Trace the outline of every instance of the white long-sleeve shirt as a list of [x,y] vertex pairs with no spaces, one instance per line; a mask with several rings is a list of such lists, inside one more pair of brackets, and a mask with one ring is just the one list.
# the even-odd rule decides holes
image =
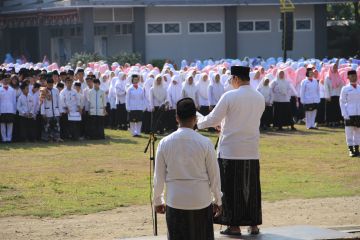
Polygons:
[[158,107],[165,103],[167,99],[167,91],[161,86],[162,89],[160,90],[163,90],[163,94],[161,96],[161,94],[157,96],[155,93],[155,90],[153,86],[150,90],[150,108],[150,109],[154,109],[154,107]]
[[126,93],[126,84],[127,84],[126,80],[122,80],[120,79],[116,82],[115,86],[116,96],[116,104],[123,104],[125,103]]
[[284,80],[275,80],[270,83],[270,88],[272,92],[273,100],[275,102],[290,102],[290,99],[293,94],[296,95],[296,93],[294,93],[294,89],[292,88],[290,84],[287,80],[283,79]]
[[17,104],[17,111],[19,112],[19,116],[28,117],[27,115],[30,114],[32,114],[34,119],[36,117],[35,112],[35,105],[34,98],[33,96],[29,94],[27,95],[21,94],[18,99]]
[[214,147],[210,140],[189,128],[179,128],[177,131],[162,139],[159,144],[156,155],[154,177],[154,193],[153,202],[156,207],[164,203],[164,199],[163,195],[164,185],[166,182],[166,204],[173,208],[188,210],[203,209],[211,204],[213,194],[214,202],[218,205],[222,205],[221,198],[222,197],[220,175]]
[[320,93],[318,81],[314,79],[311,81],[307,78],[301,82],[300,93],[300,99],[302,104],[306,104],[319,103],[320,101]]
[[215,106],[218,102],[225,91],[223,85],[220,83],[213,83],[215,84],[210,84],[208,87],[208,105],[211,106]]
[[334,88],[333,88],[331,80],[329,77],[326,77],[324,82],[325,98],[331,98],[333,96],[340,96],[341,88],[342,90],[343,85],[338,86],[340,87]]
[[132,111],[136,110],[145,111],[145,110],[147,106],[147,101],[145,95],[144,89],[142,87],[138,86],[137,90],[133,85],[127,90],[126,97],[126,110],[128,111]]
[[167,90],[168,96],[167,94],[169,105],[169,107],[173,109],[176,109],[176,105],[178,101],[182,98],[182,88],[180,83],[176,83],[178,84],[176,85],[177,86],[170,84]]
[[272,92],[269,86],[261,86],[259,85],[257,89],[257,91],[261,93],[265,99],[266,106],[267,104],[268,106],[272,104],[273,102]]
[[219,142],[218,154],[220,158],[239,160],[243,159],[246,160],[259,159],[259,150],[258,152],[260,134],[259,130],[260,120],[265,108],[265,100],[263,96],[249,85],[247,85],[228,92],[223,95],[218,103],[211,113],[205,117],[199,119],[197,125],[199,129],[219,126],[221,123],[221,134]]
[[345,119],[349,119],[350,116],[360,116],[360,85],[358,85],[355,89],[352,85],[348,84],[342,88],[339,101],[340,101],[340,106],[342,115]]
[[105,110],[107,102],[106,96],[104,91],[100,90],[101,89],[97,90],[94,88],[90,90],[88,95],[89,105],[89,111],[90,115],[95,116],[104,116],[105,114]]
[[30,94],[28,95],[31,95],[33,97],[34,101],[34,114],[37,115],[40,111],[40,98],[39,100],[40,95],[40,91],[38,91],[34,93],[32,91],[28,93]]
[[0,88],[0,114],[4,113],[8,113],[15,114],[16,112],[16,92],[12,87],[8,86],[7,90],[3,87]]
[[66,87],[65,89],[61,91],[60,96],[60,112],[62,113],[66,113],[66,109],[70,110],[68,111],[71,112],[77,112],[81,105],[80,99],[80,95],[73,89],[68,90]]
[[50,89],[52,90],[47,89],[49,96],[50,94],[50,99],[46,98],[45,99],[41,106],[41,115],[45,115],[47,117],[58,117],[60,116],[60,112],[59,107],[60,109],[59,102],[59,93],[58,89],[54,88]]

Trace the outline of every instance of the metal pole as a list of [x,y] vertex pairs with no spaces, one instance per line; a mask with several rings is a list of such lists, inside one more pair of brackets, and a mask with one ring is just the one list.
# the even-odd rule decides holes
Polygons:
[[284,14],[283,21],[283,57],[284,62],[286,62],[287,54],[287,49],[286,51],[287,45],[286,47],[287,33],[287,25],[286,16],[286,12],[282,13]]

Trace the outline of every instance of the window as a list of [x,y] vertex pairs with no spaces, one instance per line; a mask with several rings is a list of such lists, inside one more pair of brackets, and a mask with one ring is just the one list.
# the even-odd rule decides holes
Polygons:
[[107,27],[105,26],[96,26],[94,30],[94,32],[95,36],[104,35],[108,34],[107,33]]
[[296,25],[295,23],[296,30],[303,31],[310,31],[312,27],[311,26],[311,20],[309,19],[302,19],[300,20],[296,20]]
[[189,33],[195,34],[200,33],[221,33],[222,31],[222,26],[221,22],[190,22],[188,26],[189,26],[189,30],[188,28]]
[[63,29],[57,28],[55,29],[51,29],[50,32],[51,37],[62,37],[64,36],[64,32]]
[[74,37],[79,36],[81,36],[83,34],[82,27],[78,26],[76,27],[72,27],[70,30],[70,36]]
[[238,24],[238,32],[270,32],[271,30],[271,21],[269,20],[246,20],[242,21],[239,21]]
[[161,24],[148,24],[147,27],[147,32],[150,34],[159,34],[163,33],[163,25]]
[[132,24],[130,23],[122,23],[124,24],[119,24],[115,25],[115,34],[118,35],[131,35],[132,33]]
[[180,33],[180,24],[176,23],[165,23],[165,33]]
[[238,24],[238,31],[241,32],[253,31],[254,29],[254,22],[252,21],[240,21]]
[[211,33],[217,33],[221,32],[221,23],[219,22],[208,22],[210,23],[206,23],[206,32]]
[[270,31],[270,21],[255,21],[255,31]]
[[147,26],[147,33],[150,34],[180,34],[180,23],[148,23]]
[[205,29],[205,24],[203,23],[190,23],[189,26],[189,32],[192,33],[204,33]]

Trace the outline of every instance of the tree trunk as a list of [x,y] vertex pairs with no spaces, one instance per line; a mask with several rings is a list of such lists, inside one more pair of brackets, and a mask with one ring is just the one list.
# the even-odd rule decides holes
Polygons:
[[355,21],[357,24],[360,24],[360,18],[359,9],[360,1],[356,1],[358,2],[353,2],[354,7],[354,11]]

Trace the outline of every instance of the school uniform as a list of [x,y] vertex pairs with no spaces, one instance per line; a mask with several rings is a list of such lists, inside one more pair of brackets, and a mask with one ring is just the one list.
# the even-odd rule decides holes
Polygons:
[[319,86],[318,81],[314,79],[305,78],[301,83],[300,92],[300,99],[302,104],[303,104],[305,111],[306,125],[307,129],[312,129],[316,127],[315,124],[316,117],[318,105],[320,103]]
[[101,90],[95,90],[95,88],[94,88],[89,91],[89,124],[89,131],[87,135],[88,135],[90,139],[103,139],[105,138],[104,129],[104,118],[106,110],[106,98],[105,93]]
[[326,122],[331,125],[333,126],[335,125],[339,125],[342,120],[343,122],[343,120],[339,103],[339,98],[341,90],[343,86],[343,84],[339,84],[338,86],[333,86],[331,77],[327,77],[326,76],[324,85],[325,93],[325,98],[331,100],[326,102]]
[[326,108],[326,104],[325,93],[324,84],[321,84],[319,80],[319,88],[320,102],[318,106],[317,112],[316,121],[318,124],[324,124],[325,122]]
[[273,103],[272,92],[269,85],[267,86],[260,84],[257,89],[258,92],[262,94],[265,100],[265,109],[262,115],[260,123],[260,127],[261,127],[264,129],[270,127],[273,122],[273,109],[272,105]]
[[43,127],[42,137],[41,137],[43,141],[54,140],[59,140],[60,138],[60,116],[59,93],[58,89],[54,88],[50,89],[47,89],[48,95],[48,97],[46,97],[41,105],[41,114],[44,118]]
[[2,141],[5,142],[10,142],[12,141],[13,133],[13,127],[16,115],[16,92],[12,87],[8,86],[4,86],[0,88],[0,113],[1,131]]
[[151,123],[151,131],[156,131],[154,132],[160,131],[160,133],[164,133],[164,125],[163,123],[165,118],[166,110],[164,106],[165,103],[167,99],[167,92],[162,85],[154,85],[150,90],[150,109],[152,110]]
[[127,118],[127,114],[125,101],[126,95],[126,84],[127,84],[126,80],[118,80],[116,83],[115,87],[116,93],[116,97],[117,115],[118,123],[121,129],[123,130],[127,130],[127,124],[128,126]]
[[126,105],[126,109],[128,112],[128,120],[130,123],[130,130],[133,136],[137,136],[140,135],[141,131],[141,127],[143,119],[143,115],[145,110],[147,106],[147,101],[145,96],[145,92],[143,88],[139,86],[136,89],[132,84],[128,89],[126,93],[126,100],[125,98]]
[[33,91],[29,92],[29,96],[30,94],[33,98],[34,102],[34,118],[35,116],[34,123],[34,136],[35,140],[41,140],[42,124],[42,117],[40,111],[40,92],[38,89],[38,91],[34,93]]
[[177,78],[176,83],[171,82],[167,90],[167,97],[169,105],[169,111],[167,112],[168,118],[168,129],[172,131],[173,131],[177,130],[176,113],[176,105],[178,101],[182,98],[181,94],[182,92],[182,88],[179,77],[174,77]]
[[34,96],[30,94],[25,95],[21,94],[18,99],[17,104],[17,109],[19,116],[19,141],[34,141],[36,137],[36,130],[37,132],[36,123],[36,106]]
[[349,84],[342,88],[340,95],[340,100],[341,113],[345,120],[345,127],[346,141],[351,155],[353,152],[355,155],[359,155],[360,135],[360,85],[356,84],[355,85]]
[[60,109],[62,116],[64,119],[64,138],[66,138],[74,140],[78,140],[80,136],[79,125],[80,127],[81,118],[81,114],[79,111],[81,105],[80,104],[80,98],[78,93],[73,89],[64,89],[60,94]]

